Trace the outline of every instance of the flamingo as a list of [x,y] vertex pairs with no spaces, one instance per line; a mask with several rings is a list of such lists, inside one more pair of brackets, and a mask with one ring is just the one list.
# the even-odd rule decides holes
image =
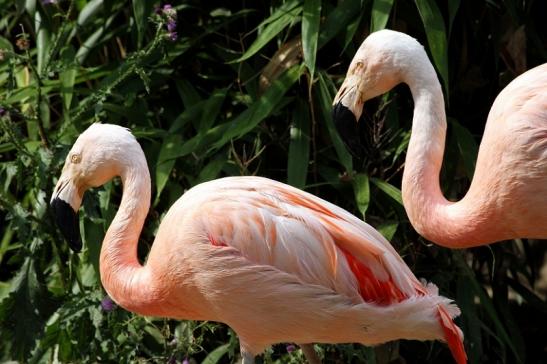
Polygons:
[[238,334],[243,363],[248,364],[269,345],[282,342],[301,343],[309,361],[317,363],[318,359],[310,344],[316,342],[331,343],[354,342],[373,345],[396,339],[439,340],[447,342],[458,364],[466,363],[462,331],[451,321],[460,311],[452,301],[438,294],[437,287],[419,281],[385,238],[373,228],[348,212],[315,196],[279,182],[259,177],[226,177],[194,186],[173,204],[162,221],[145,264],[139,263],[136,252],[138,239],[150,206],[151,182],[145,156],[139,144],[129,130],[116,125],[92,124],[76,141],[69,153],[51,199],[51,205],[61,231],[72,248],[78,252],[81,248],[77,213],[86,189],[99,186],[120,175],[123,185],[123,194],[119,208],[103,240],[100,256],[101,282],[109,296],[120,306],[137,314],[177,319],[208,320],[226,323]]
[[369,35],[361,45],[351,63],[345,79],[334,100],[333,118],[343,137],[347,138],[362,113],[364,102],[388,91],[400,83],[407,83],[415,102],[411,136],[408,147],[402,181],[402,197],[410,222],[418,233],[437,244],[452,248],[472,247],[515,238],[547,238],[547,64],[541,65],[517,77],[498,95],[490,111],[480,147],[473,179],[467,194],[458,202],[450,202],[442,195],[439,180],[446,138],[446,119],[442,89],[434,69],[423,48],[415,39],[405,34],[389,30],[382,30]]

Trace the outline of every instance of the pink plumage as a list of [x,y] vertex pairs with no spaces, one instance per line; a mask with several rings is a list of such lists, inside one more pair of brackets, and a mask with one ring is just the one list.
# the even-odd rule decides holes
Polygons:
[[356,342],[371,345],[402,338],[424,340],[438,339],[448,342],[459,364],[465,362],[462,333],[451,320],[460,312],[449,299],[438,295],[436,287],[420,283],[386,239],[370,226],[346,211],[317,197],[282,183],[259,177],[228,177],[201,184],[187,191],[167,212],[158,230],[155,241],[144,266],[137,261],[136,246],[150,204],[150,178],[143,151],[128,130],[112,125],[94,124],[79,137],[69,154],[52,199],[65,201],[68,208],[78,211],[85,188],[102,184],[117,175],[121,176],[124,188],[121,204],[103,242],[100,259],[101,280],[105,289],[118,305],[139,314],[184,319],[220,321],[231,326],[239,336],[244,363],[253,363],[253,357],[275,342],[294,342],[299,344]]
[[405,209],[414,228],[427,239],[447,247],[458,248],[476,246],[516,238],[547,238],[547,131],[547,64],[540,65],[515,78],[497,97],[489,114],[479,151],[473,179],[467,194],[458,202],[448,201],[443,195],[438,181],[444,153],[447,123],[442,89],[434,69],[423,48],[413,37],[387,29],[373,33],[365,39],[351,63],[346,77],[335,99],[335,121],[340,125],[348,125],[359,120],[365,101],[388,91],[401,82],[409,86],[415,103],[411,138],[408,147],[402,184],[402,195]]

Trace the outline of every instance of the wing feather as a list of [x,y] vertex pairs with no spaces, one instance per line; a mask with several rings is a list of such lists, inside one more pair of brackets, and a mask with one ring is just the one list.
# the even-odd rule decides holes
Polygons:
[[225,245],[236,249],[249,260],[256,264],[267,264],[297,276],[304,282],[323,285],[355,299],[384,304],[395,302],[417,295],[425,295],[425,290],[387,240],[373,228],[348,212],[317,197],[284,184],[260,177],[228,177],[203,184],[189,191],[197,195],[193,197],[195,203],[199,203],[203,226],[212,245],[222,249]]

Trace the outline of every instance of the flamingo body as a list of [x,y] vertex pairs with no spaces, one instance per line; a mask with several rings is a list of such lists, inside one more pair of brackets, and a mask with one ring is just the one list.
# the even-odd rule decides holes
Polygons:
[[412,132],[406,158],[402,184],[403,202],[411,223],[418,232],[430,240],[445,246],[455,248],[475,246],[515,238],[547,238],[547,131],[547,64],[540,65],[513,80],[496,98],[488,117],[478,156],[473,180],[466,196],[457,202],[447,201],[442,194],[439,183],[446,133],[446,118],[442,90],[434,69],[423,48],[416,40],[405,34],[386,29],[372,34],[364,41],[351,63],[346,78],[335,99],[334,119],[343,130],[359,119],[365,101],[388,91],[400,82],[408,84],[415,102]]
[[[77,212],[85,188],[99,185],[117,175],[121,176],[124,190],[120,207],[104,238],[100,260],[101,280],[108,294],[121,306],[135,313],[181,319],[209,320],[227,323],[238,334],[244,358],[250,358],[274,343],[355,342],[371,345],[401,338],[424,340],[437,339],[447,341],[458,363],[466,362],[462,334],[452,320],[460,311],[450,300],[439,295],[434,285],[420,283],[393,248],[376,230],[344,210],[317,197],[284,184],[260,177],[228,177],[201,184],[187,191],[169,210],[162,221],[145,265],[139,263],[136,256],[136,245],[149,207],[150,195],[150,178],[142,150],[128,130],[113,125],[94,124],[78,138],[68,157],[52,198],[52,206],[57,210],[65,206]],[[59,220],[62,230],[70,241],[73,231],[62,227],[66,224]]]

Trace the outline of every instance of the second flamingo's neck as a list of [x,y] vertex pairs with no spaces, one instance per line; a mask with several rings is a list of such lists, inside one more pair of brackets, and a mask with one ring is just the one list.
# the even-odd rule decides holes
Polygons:
[[439,179],[445,146],[446,131],[447,127],[442,90],[433,68],[429,62],[424,61],[412,64],[412,70],[407,72],[405,81],[410,87],[415,103],[411,138],[408,147],[402,184],[402,192],[405,208],[412,224],[419,233],[428,239],[442,245],[453,247],[463,247],[486,238],[482,236],[489,230],[484,228],[485,217],[481,215],[480,202],[470,203],[471,198],[469,192],[460,202],[452,202],[447,200],[442,193]]
[[105,236],[101,250],[100,261],[101,281],[106,291],[117,304],[130,311],[145,314],[152,314],[146,310],[153,304],[155,297],[154,288],[151,284],[150,273],[148,269],[139,262],[137,255],[137,247],[139,238],[150,204],[150,178],[146,161],[140,149],[136,152],[124,159],[120,159],[120,175],[123,185],[123,196],[118,210]]

